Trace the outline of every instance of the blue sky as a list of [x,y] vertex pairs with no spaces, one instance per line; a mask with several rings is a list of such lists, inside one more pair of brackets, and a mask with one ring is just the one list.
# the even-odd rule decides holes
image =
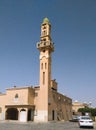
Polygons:
[[96,1],[94,0],[0,0],[0,91],[5,93],[6,88],[10,88],[15,85],[19,87],[24,86],[34,86],[39,84],[39,52],[36,47],[36,43],[40,40],[40,28],[42,21],[44,17],[48,17],[52,26],[52,31],[51,33],[52,39],[55,44],[55,50],[52,56],[52,78],[58,82],[58,91],[67,96],[72,98],[73,100],[77,100],[81,102],[88,102],[86,103],[92,102],[92,106],[96,106]]

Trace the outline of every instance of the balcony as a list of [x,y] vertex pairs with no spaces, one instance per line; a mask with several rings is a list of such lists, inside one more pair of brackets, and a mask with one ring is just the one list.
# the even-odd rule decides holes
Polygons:
[[52,50],[53,52],[54,50],[54,46],[53,42],[49,41],[41,41],[37,43],[37,49],[42,50],[40,49],[48,48]]

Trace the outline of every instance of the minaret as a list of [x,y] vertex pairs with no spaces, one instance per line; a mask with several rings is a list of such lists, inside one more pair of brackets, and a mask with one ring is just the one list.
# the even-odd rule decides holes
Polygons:
[[42,113],[42,120],[46,120],[47,122],[48,118],[48,95],[49,91],[51,88],[51,54],[54,50],[54,46],[51,38],[51,25],[48,19],[49,18],[44,18],[43,23],[41,25],[41,32],[40,41],[41,42],[37,43],[37,48],[39,49],[40,53],[40,88],[39,99],[41,103],[39,106],[40,113]]

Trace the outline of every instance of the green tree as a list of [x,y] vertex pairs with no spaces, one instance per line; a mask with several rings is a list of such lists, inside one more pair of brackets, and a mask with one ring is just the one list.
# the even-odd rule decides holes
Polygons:
[[84,113],[90,113],[92,117],[93,115],[93,117],[96,116],[96,108],[91,108],[85,107],[87,108],[80,108],[79,107],[78,112],[81,112],[83,116],[84,115],[86,114]]
[[92,116],[96,116],[96,108],[92,108],[94,109],[91,109],[91,114]]

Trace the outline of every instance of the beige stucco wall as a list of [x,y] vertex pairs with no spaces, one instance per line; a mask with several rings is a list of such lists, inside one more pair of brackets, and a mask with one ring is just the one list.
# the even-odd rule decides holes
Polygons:
[[73,101],[72,107],[72,111],[76,114],[78,114],[78,110],[79,108],[83,108],[88,107],[88,104],[84,103],[81,103],[77,101],[75,101],[74,103]]
[[6,98],[6,94],[0,94],[0,110],[1,108],[0,115],[0,120],[4,120],[5,118],[5,105],[7,101]]
[[30,105],[34,105],[34,100],[35,92],[34,88],[30,87],[28,89],[28,104]]
[[49,117],[49,120],[52,120],[52,113],[53,109],[55,113],[55,118],[54,116],[55,120],[68,120],[72,119],[72,100],[69,98],[59,93],[52,90],[49,97],[50,98],[49,101],[50,99],[49,106],[49,110],[48,108],[49,112],[49,115],[48,113]]
[[[2,108],[2,109],[0,113],[0,120],[6,119],[5,118],[5,114],[7,109],[10,108],[17,108],[19,111],[23,108],[22,107],[26,110],[27,110],[27,107],[26,105],[30,106],[28,105],[33,105],[34,107],[34,89],[31,87],[21,87],[19,88],[15,87],[13,88],[7,89],[6,94],[0,94],[0,108]],[[17,98],[15,97],[17,94],[18,96]],[[26,106],[26,107],[24,107],[22,106]]]
[[[24,88],[15,88],[7,89],[6,99],[7,101],[6,105],[11,105],[9,104],[14,105],[27,105],[28,103],[28,88],[24,87],[26,88],[22,87]],[[18,94],[18,98],[16,100],[15,95]]]

